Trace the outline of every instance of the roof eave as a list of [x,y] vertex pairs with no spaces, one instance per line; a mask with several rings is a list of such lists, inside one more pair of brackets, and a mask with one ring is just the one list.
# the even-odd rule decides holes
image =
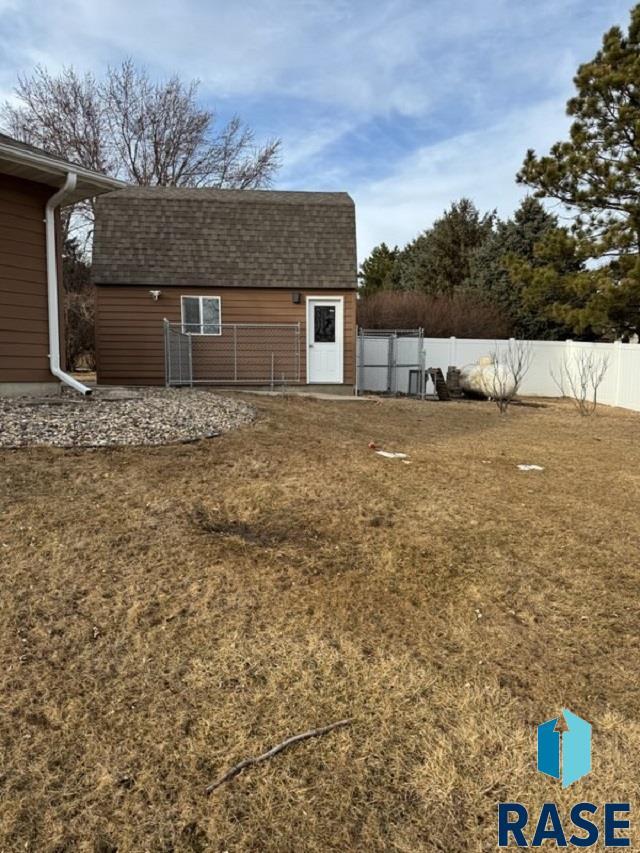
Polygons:
[[64,202],[72,203],[101,194],[126,187],[125,182],[92,171],[80,166],[51,158],[43,154],[15,149],[11,146],[0,142],[0,171],[25,179],[55,187],[61,187],[68,173],[73,171],[77,176],[77,187]]

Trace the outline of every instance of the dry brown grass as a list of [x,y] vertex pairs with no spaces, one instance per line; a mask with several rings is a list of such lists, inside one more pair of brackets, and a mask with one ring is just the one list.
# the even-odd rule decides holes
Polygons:
[[[339,403],[265,398],[257,424],[219,439],[190,446],[86,452],[44,450],[3,452],[2,463],[0,662],[1,684],[0,850],[91,853],[159,851],[485,851],[496,847],[496,802],[513,798],[529,804],[636,799],[640,775],[638,587],[640,416],[608,409],[585,423],[565,404],[515,409],[502,418],[490,403]],[[566,791],[535,771],[534,726],[567,705],[594,725],[593,774]],[[289,735],[345,717],[355,717],[352,726],[302,744],[239,776],[207,798],[202,789],[238,760],[261,752]],[[411,454],[411,466],[378,457],[366,448],[370,439]],[[519,462],[542,463],[545,472],[519,472]]]

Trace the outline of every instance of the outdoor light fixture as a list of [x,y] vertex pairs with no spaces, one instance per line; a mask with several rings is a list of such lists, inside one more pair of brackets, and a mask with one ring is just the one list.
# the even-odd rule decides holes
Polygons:
[[161,290],[150,290],[149,292],[154,301],[158,300],[161,294]]
[[291,296],[292,298],[292,303],[295,304],[300,304],[301,300],[301,293],[299,292],[292,292]]

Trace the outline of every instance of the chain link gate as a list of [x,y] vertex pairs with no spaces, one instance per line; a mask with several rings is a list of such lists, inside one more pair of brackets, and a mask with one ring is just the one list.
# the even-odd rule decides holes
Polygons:
[[301,324],[218,324],[219,333],[203,335],[185,332],[182,323],[172,323],[164,319],[165,358],[165,378],[167,386],[194,385],[200,384],[213,385],[268,385],[272,387],[299,384],[301,380]]
[[401,394],[410,394],[424,398],[426,385],[425,370],[424,334],[422,328],[412,329],[367,329],[359,328],[357,343],[357,393],[370,392],[394,395]]

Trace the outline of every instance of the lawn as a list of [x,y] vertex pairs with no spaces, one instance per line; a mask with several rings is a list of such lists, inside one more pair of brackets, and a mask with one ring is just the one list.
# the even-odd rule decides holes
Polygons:
[[[107,853],[235,851],[480,851],[496,849],[496,802],[519,799],[533,810],[547,799],[565,807],[579,801],[636,800],[640,786],[639,577],[640,415],[607,409],[582,421],[567,402],[515,407],[503,418],[490,403],[346,402],[257,398],[257,423],[214,440],[152,449],[3,451],[1,471],[3,585],[0,615],[0,750],[0,851]],[[567,790],[535,771],[535,726],[567,707],[593,723],[593,772]],[[262,752],[291,735],[348,717],[351,725],[295,746],[205,795],[204,788],[238,761]],[[375,455],[369,441],[409,454],[411,464]],[[538,463],[545,471],[519,471],[518,463]]]

